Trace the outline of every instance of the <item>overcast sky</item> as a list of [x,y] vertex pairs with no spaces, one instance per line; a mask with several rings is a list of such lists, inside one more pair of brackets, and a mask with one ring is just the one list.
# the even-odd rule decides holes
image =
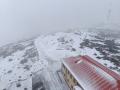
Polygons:
[[89,27],[93,27],[98,25],[102,23],[112,23],[120,25],[120,0],[0,0],[0,46],[8,43],[11,42],[23,39],[23,38],[27,38],[40,34],[64,30],[66,30],[70,28]]

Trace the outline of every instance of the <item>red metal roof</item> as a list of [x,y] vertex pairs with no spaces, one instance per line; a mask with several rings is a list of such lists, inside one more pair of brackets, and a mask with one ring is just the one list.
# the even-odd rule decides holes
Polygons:
[[85,90],[120,90],[120,75],[117,74],[111,70],[94,60],[88,56],[80,56],[76,57],[72,57],[64,59],[63,63],[68,69],[75,78],[84,89]]

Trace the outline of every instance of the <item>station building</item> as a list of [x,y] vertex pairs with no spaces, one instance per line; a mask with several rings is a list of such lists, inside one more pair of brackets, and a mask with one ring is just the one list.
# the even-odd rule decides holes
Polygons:
[[63,61],[62,66],[62,70],[61,68],[63,76],[70,89],[71,90],[76,90],[75,87],[76,87],[80,88],[77,90],[120,90],[120,75],[119,75],[106,67],[93,59],[91,57],[87,56],[76,56],[78,57],[73,57],[65,58]]

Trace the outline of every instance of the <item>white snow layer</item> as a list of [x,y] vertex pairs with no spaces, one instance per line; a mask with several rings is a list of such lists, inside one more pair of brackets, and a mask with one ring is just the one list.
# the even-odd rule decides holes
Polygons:
[[[96,38],[94,37],[95,33],[83,32],[78,32],[70,33],[58,32],[60,33],[50,34],[52,35],[42,36],[38,37],[35,41],[35,44],[38,50],[38,51],[42,51],[44,54],[45,55],[53,60],[58,61],[62,59],[63,58],[71,56],[84,55],[86,55],[91,56],[91,57],[99,62],[104,65],[105,64],[107,64],[107,67],[111,67],[110,66],[114,67],[115,65],[111,62],[110,61],[96,58],[96,56],[94,54],[96,53],[97,56],[104,56],[99,53],[101,52],[99,52],[94,48],[92,49],[87,47],[81,48],[80,47],[80,43],[83,42],[84,39],[95,40]],[[97,43],[102,44],[104,43],[97,41]],[[113,71],[117,72],[119,75],[119,72],[115,70]]]
[[[48,60],[52,60],[56,62],[60,62],[61,59],[67,57],[71,56],[84,55],[88,55],[90,56],[99,62],[103,64],[106,63],[108,67],[111,66],[115,67],[114,66],[114,64],[107,60],[104,60],[96,58],[94,54],[96,53],[98,56],[102,56],[97,50],[93,48],[93,49],[87,47],[83,48],[80,48],[80,43],[83,42],[84,39],[88,39],[92,40],[96,38],[92,37],[96,34],[94,33],[79,32],[69,33],[60,32],[58,33],[44,36],[44,35],[39,37],[34,41],[35,47],[36,47],[39,54],[39,58],[33,60],[29,60],[28,58],[28,62],[24,64],[20,64],[20,61],[24,59],[23,56],[28,49],[32,48],[33,47],[29,46],[24,50],[18,51],[13,54],[5,58],[1,58],[0,56],[0,90],[4,89],[15,90],[24,90],[24,88],[27,88],[28,90],[32,90],[32,76],[30,76],[30,75],[43,70],[46,68],[50,68],[48,66]],[[25,66],[29,66],[32,67],[28,70],[24,69]],[[52,67],[55,68],[55,69],[59,67],[60,69],[60,65],[58,65],[54,64],[56,65]],[[19,86],[19,82],[21,85],[21,87],[17,87],[15,86],[17,85]],[[99,44],[103,44],[104,43],[98,42]],[[12,59],[13,60],[9,62],[10,59]],[[118,73],[120,72],[115,71]]]

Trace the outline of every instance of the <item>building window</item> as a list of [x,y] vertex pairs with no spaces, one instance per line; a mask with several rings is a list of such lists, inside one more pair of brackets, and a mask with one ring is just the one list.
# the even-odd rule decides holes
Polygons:
[[69,71],[67,70],[68,75],[69,73]]
[[76,83],[76,81],[73,77],[73,82]]
[[71,90],[73,90],[73,86],[71,86]]
[[70,77],[72,80],[72,75],[70,73]]

